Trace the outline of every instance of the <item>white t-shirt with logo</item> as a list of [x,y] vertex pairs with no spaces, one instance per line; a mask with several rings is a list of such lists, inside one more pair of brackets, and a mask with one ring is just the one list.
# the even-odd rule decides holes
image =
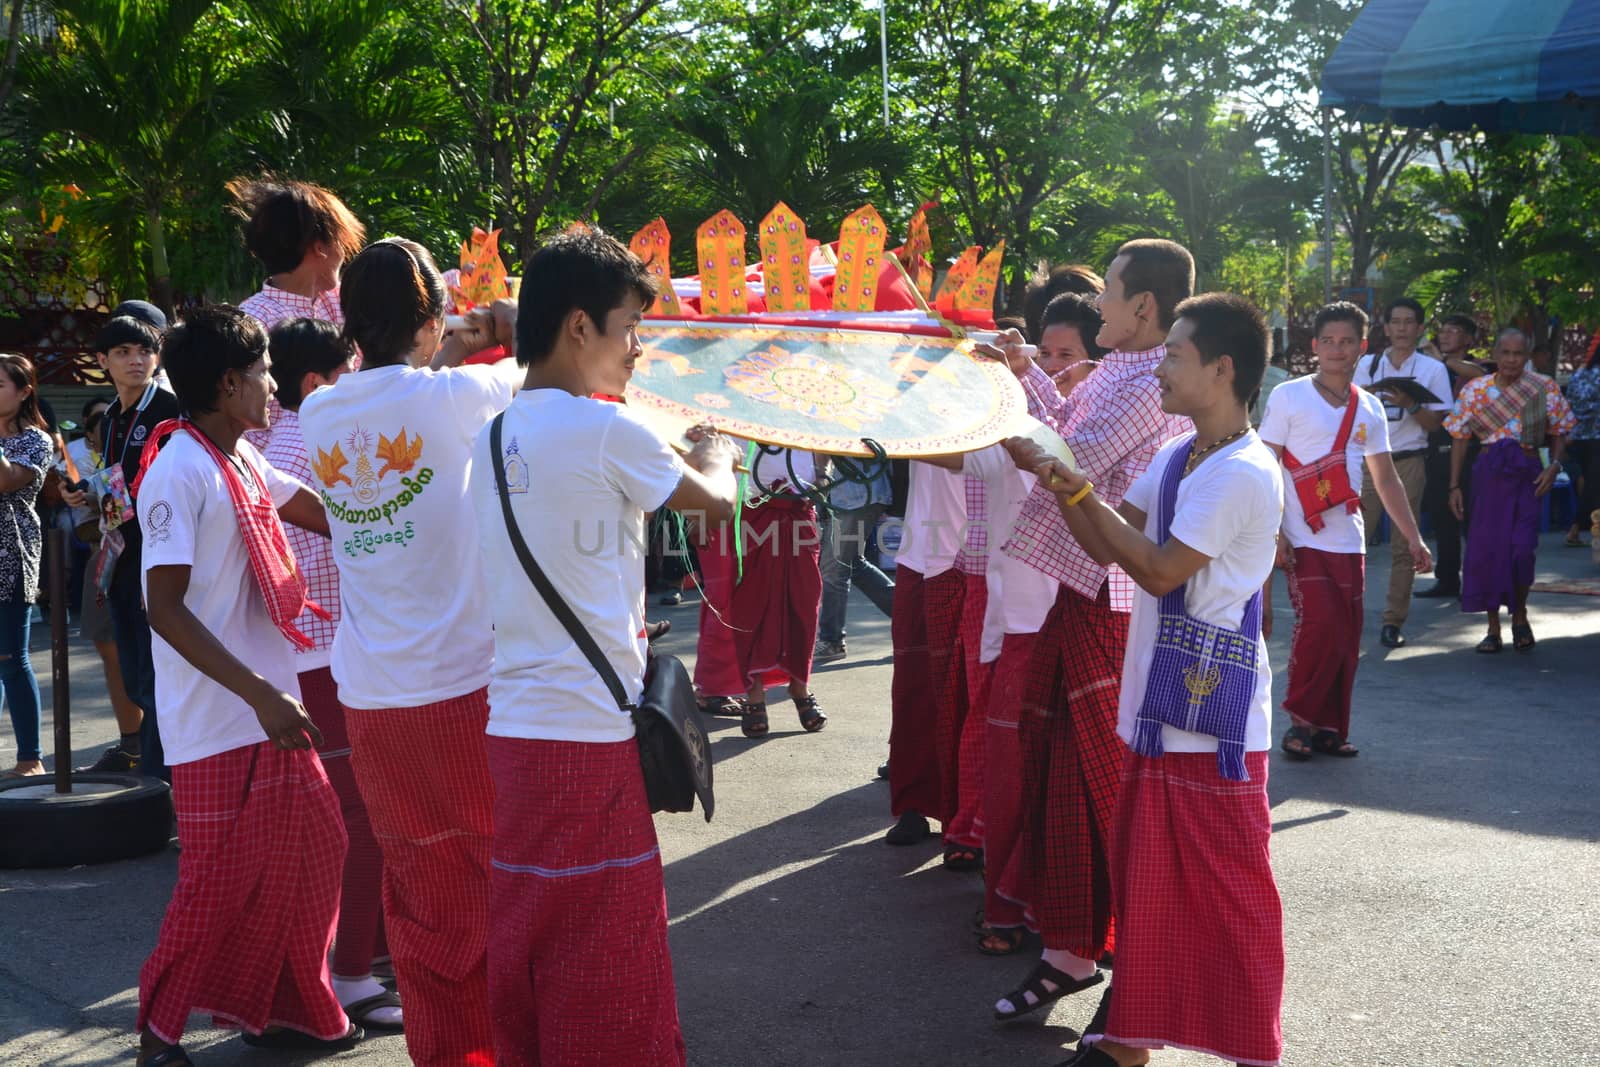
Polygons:
[[523,373],[508,361],[500,365],[436,371],[400,366],[374,368],[343,376],[335,386],[320,388],[305,399],[299,412],[305,447],[327,510],[340,586],[341,621],[332,646],[331,668],[344,705],[365,709],[413,707],[462,696],[487,686],[494,649],[474,513],[468,498],[468,478],[475,435],[512,399]]
[[[184,432],[171,436],[144,477],[136,506],[144,539],[142,562],[146,585],[150,568],[178,565],[192,568],[184,606],[235,656],[278,689],[299,700],[298,670],[292,646],[271,620],[239,528],[223,472],[202,446]],[[245,701],[195,668],[156,632],[151,638],[157,703],[161,710],[160,733],[168,764],[181,765],[267,740],[253,710]],[[262,474],[273,504],[280,507],[305,486],[270,467],[252,445],[240,439],[236,455]],[[247,490],[255,487],[254,479],[244,479]]]
[[909,464],[909,484],[901,545],[896,556],[896,566],[904,565],[926,579],[935,577],[952,568],[963,541],[963,532],[966,520],[965,474],[914,461]]
[[[1287,448],[1302,464],[1310,464],[1331,451],[1348,409],[1331,407],[1310,376],[1283,383],[1274,390],[1259,431],[1262,441]],[[1286,466],[1282,473],[1285,497],[1284,531],[1291,546],[1343,554],[1365,553],[1364,523],[1359,507],[1351,514],[1342,506],[1322,512],[1323,530],[1314,532],[1310,527]],[[1353,492],[1361,493],[1364,457],[1390,452],[1389,432],[1382,402],[1373,394],[1357,388],[1358,410],[1345,451],[1347,473]]]
[[[662,507],[683,478],[684,466],[668,445],[624,405],[544,389],[521,392],[505,412],[501,448],[515,521],[531,554],[603,652],[632,701],[642,692],[647,649],[644,631],[644,514]],[[505,526],[486,426],[476,441],[470,488],[495,629],[488,734],[502,737],[599,743],[623,741],[635,735],[632,720],[619,707],[599,675],[546,604],[518,558]]]
[[[1211,558],[1187,583],[1185,608],[1190,616],[1210,624],[1239,629],[1248,600],[1262,588],[1272,570],[1285,493],[1277,458],[1252,432],[1212,454],[1179,483],[1170,536]],[[1159,599],[1136,586],[1120,694],[1118,733],[1130,745],[1152,662],[1159,617]],[[1188,433],[1164,444],[1147,470],[1129,489],[1124,501],[1146,513],[1145,534],[1153,541],[1158,538],[1158,505],[1162,478],[1172,454],[1194,435]],[[1257,682],[1246,734],[1246,751],[1269,750],[1272,679],[1265,639],[1258,639]],[[1163,725],[1163,747],[1168,752],[1216,752],[1217,738]],[[1274,404],[1287,384],[1274,392]]]
[[[1005,553],[991,551],[986,566],[987,597],[979,662],[991,662],[999,657],[1005,635],[1038,633],[1057,596],[1060,583]],[[996,445],[964,455],[964,473],[981,477],[986,487],[992,538],[1008,536],[1037,480],[1036,475],[1018,469],[1002,446]]]
[[[1416,350],[1397,369],[1386,353],[1375,357],[1371,354],[1363,355],[1358,361],[1353,381],[1358,388],[1369,389],[1372,384],[1392,377],[1412,379],[1445,402],[1422,405],[1424,410],[1447,413],[1452,409],[1449,373],[1443,362]],[[1415,418],[1404,409],[1383,405],[1388,422],[1390,447],[1393,452],[1410,452],[1426,448],[1428,433]]]

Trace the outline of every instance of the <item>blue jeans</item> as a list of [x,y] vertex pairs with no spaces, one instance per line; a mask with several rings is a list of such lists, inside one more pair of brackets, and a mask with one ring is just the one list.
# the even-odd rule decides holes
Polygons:
[[18,746],[18,763],[42,759],[40,695],[29,652],[32,604],[18,601],[0,601],[0,678]]
[[120,558],[107,598],[125,691],[130,699],[141,708],[143,715],[140,731],[140,769],[145,776],[171,781],[158,731],[155,701],[155,678],[150,629],[144,608],[140,577],[140,554],[136,550]]
[[823,589],[818,631],[819,640],[836,643],[844,641],[846,610],[852,578],[878,609],[887,617],[892,613],[894,582],[864,557],[868,541],[885,509],[882,504],[872,504],[860,509],[836,512],[830,516],[820,549],[820,566]]

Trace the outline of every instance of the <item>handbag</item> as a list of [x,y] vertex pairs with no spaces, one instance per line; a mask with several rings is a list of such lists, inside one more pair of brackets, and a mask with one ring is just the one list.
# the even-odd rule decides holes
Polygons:
[[551,611],[594,668],[621,710],[630,715],[634,725],[642,772],[651,812],[690,812],[698,795],[707,823],[714,813],[712,766],[708,742],[691,679],[680,658],[649,652],[642,696],[637,704],[628,699],[620,678],[596,642],[533,557],[514,519],[501,448],[503,413],[491,422],[490,445],[497,491],[507,531],[521,565]]

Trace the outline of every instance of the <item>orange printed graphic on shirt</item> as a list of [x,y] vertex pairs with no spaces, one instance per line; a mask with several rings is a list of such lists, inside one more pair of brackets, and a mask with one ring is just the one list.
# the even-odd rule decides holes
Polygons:
[[393,439],[387,438],[380,433],[376,453],[378,458],[384,461],[384,465],[377,471],[377,478],[381,479],[385,474],[391,471],[406,473],[413,469],[421,454],[423,442],[419,435],[413,435],[408,442],[406,431],[403,426]]
[[324,486],[332,486],[339,483],[352,484],[350,477],[343,471],[350,461],[336,442],[331,453],[318,448],[317,457],[313,465],[319,479]]
[[1354,436],[1355,443],[1359,445],[1363,445],[1367,442],[1368,432],[1365,424],[1359,424],[1356,429]]

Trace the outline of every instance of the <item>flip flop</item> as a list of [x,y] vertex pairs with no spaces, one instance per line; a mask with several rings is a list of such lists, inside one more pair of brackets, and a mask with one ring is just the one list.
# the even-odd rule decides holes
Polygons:
[[402,1005],[398,995],[390,990],[344,1005],[345,1012],[352,1022],[367,1030],[374,1030],[388,1032],[403,1032],[404,1028],[403,1023],[389,1023],[372,1017],[374,1012],[387,1008],[400,1009]]
[[342,1051],[350,1049],[364,1039],[365,1033],[361,1027],[351,1023],[349,1031],[342,1037],[329,1040],[324,1040],[303,1032],[285,1027],[270,1029],[259,1034],[242,1033],[242,1039],[244,1043],[253,1047],[291,1050]]
[[981,870],[983,865],[983,848],[956,844],[950,844],[945,847],[943,855],[943,867],[947,870],[960,872]]

